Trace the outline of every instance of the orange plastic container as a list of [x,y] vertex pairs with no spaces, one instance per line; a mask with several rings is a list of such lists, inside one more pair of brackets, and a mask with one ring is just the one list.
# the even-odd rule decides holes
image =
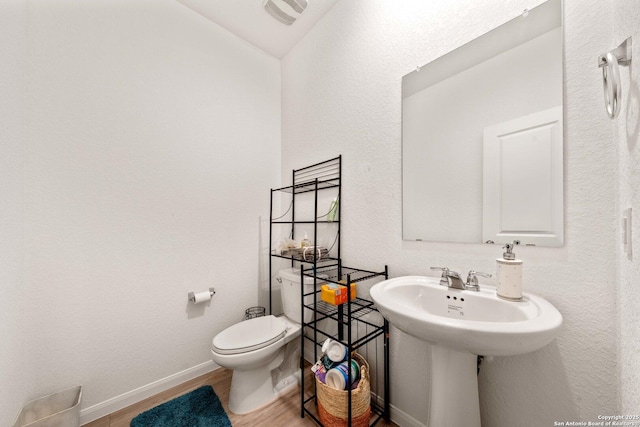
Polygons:
[[[347,287],[342,285],[334,284],[322,284],[321,287],[321,300],[329,304],[335,305],[339,305],[347,302]],[[351,300],[355,300],[357,293],[356,283],[351,283],[350,288],[351,288],[350,295]]]

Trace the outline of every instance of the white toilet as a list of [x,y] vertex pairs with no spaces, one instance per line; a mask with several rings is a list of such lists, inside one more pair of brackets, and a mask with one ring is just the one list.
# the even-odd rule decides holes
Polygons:
[[[218,333],[213,339],[211,352],[213,361],[223,367],[233,370],[229,401],[229,409],[236,414],[246,414],[271,402],[288,389],[299,382],[299,367],[300,345],[299,339],[301,327],[301,298],[300,273],[298,269],[279,270],[278,276],[281,287],[281,297],[284,314],[278,317],[271,315],[249,319],[233,325]],[[313,290],[313,278],[305,277],[305,295]],[[286,370],[278,373],[281,379],[274,381],[276,374],[271,372],[281,367]],[[305,310],[305,321],[310,321],[312,314],[310,310]],[[281,366],[286,359],[288,366]]]

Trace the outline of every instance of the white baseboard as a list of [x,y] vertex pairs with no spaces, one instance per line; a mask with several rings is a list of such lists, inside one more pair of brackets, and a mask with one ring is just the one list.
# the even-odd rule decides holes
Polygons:
[[[405,412],[399,409],[391,403],[390,406],[390,417],[392,421],[396,424],[401,427],[428,427]],[[382,407],[384,403],[382,398],[378,395],[372,393],[372,399],[376,402],[379,407]]]
[[391,404],[390,407],[391,416],[390,417],[393,422],[399,426],[404,427],[427,427],[427,426],[410,415]]
[[212,361],[208,361],[133,390],[84,409],[80,410],[80,425],[83,425],[127,407],[164,391],[219,368],[217,364]]

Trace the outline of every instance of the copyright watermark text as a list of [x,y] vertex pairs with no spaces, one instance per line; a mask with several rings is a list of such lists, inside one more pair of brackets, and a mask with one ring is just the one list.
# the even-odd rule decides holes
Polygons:
[[554,421],[553,427],[582,427],[601,426],[605,427],[616,426],[635,426],[640,427],[640,414],[635,415],[598,415],[597,420],[589,421],[571,421],[567,420],[563,421]]

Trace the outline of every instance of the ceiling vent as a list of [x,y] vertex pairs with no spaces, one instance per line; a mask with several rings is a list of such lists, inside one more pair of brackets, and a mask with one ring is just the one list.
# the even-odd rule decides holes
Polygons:
[[264,4],[265,10],[273,17],[280,22],[286,25],[290,25],[294,23],[297,18],[302,14],[308,5],[307,0],[266,0]]

